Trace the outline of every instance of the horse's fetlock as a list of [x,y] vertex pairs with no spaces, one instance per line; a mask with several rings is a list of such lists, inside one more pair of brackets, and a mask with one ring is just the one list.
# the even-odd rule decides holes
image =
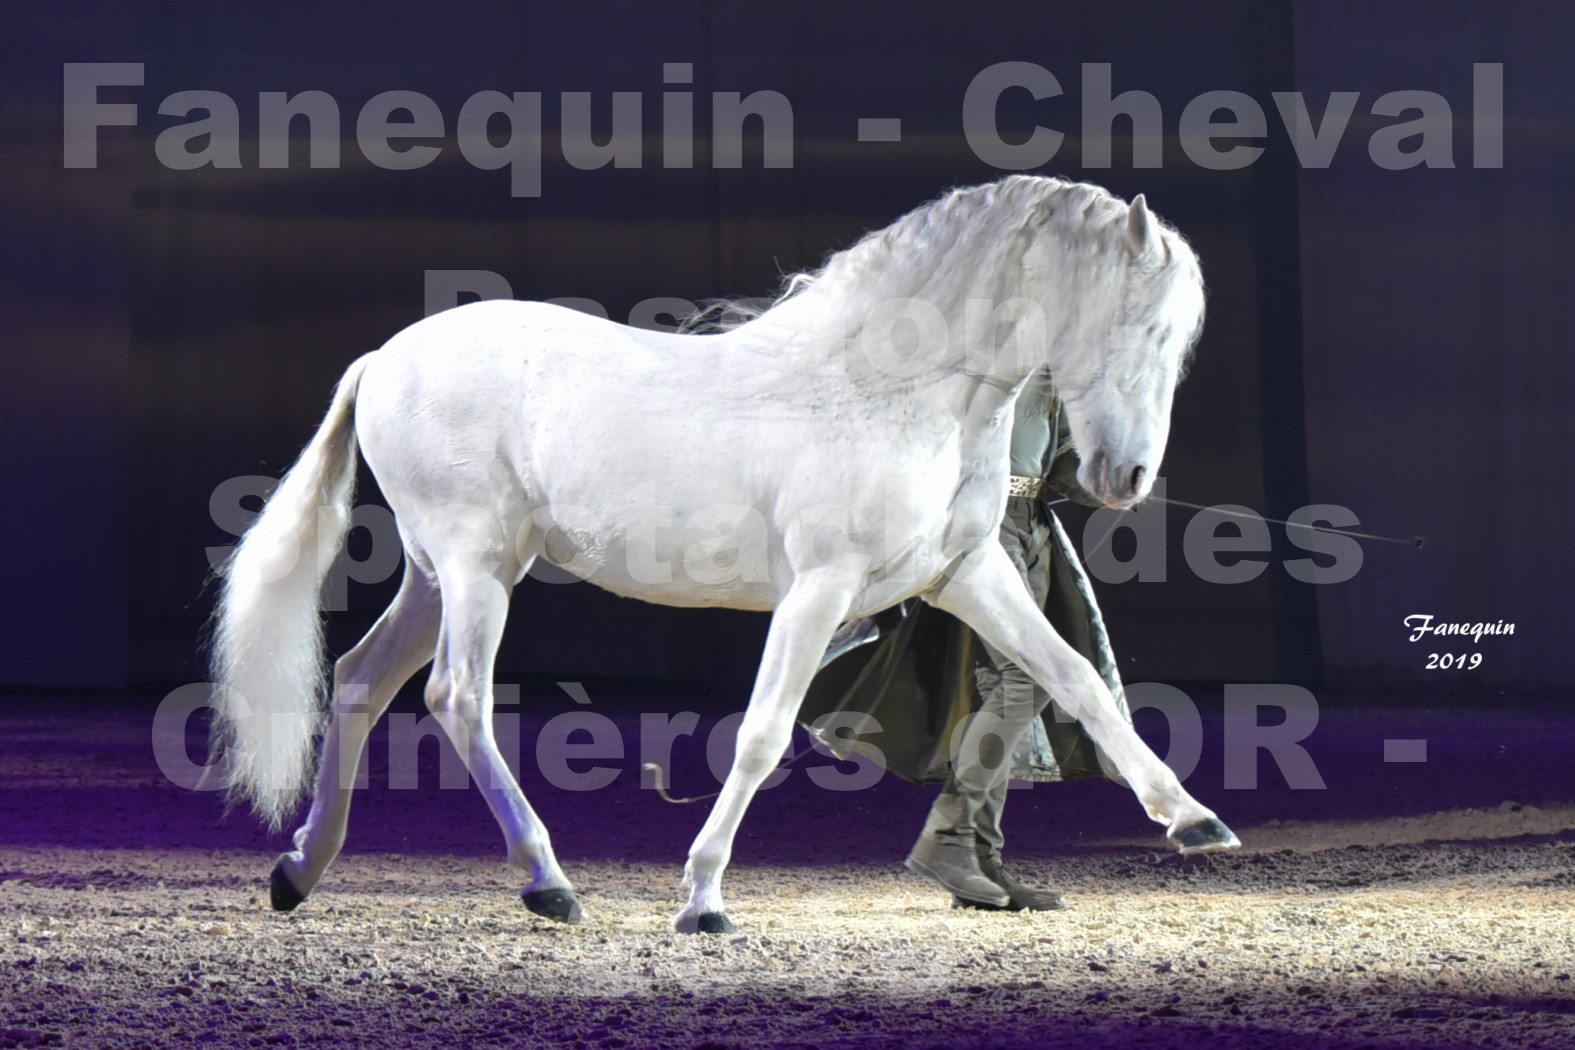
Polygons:
[[690,852],[685,869],[685,884],[692,884],[699,873],[713,872],[724,862],[725,858],[723,851],[715,847],[704,847]]

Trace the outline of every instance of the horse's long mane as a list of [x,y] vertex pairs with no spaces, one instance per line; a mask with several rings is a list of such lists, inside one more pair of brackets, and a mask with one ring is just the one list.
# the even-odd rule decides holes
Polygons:
[[1126,204],[1099,186],[1043,176],[1013,175],[988,184],[957,188],[907,213],[888,226],[866,234],[851,247],[831,254],[819,268],[787,275],[774,299],[726,301],[710,305],[685,324],[687,330],[732,331],[790,305],[814,299],[813,315],[819,323],[851,332],[877,303],[902,298],[922,299],[943,309],[956,299],[970,295],[1003,301],[1021,294],[1022,285],[1035,275],[1023,273],[1022,255],[1030,237],[1049,227],[1074,251],[1098,238],[1126,216]]
[[[1159,250],[1142,264],[1143,280],[1130,280],[1134,267],[1125,232],[1130,204],[1100,187],[1047,176],[1012,175],[988,184],[955,189],[864,236],[851,247],[831,254],[819,268],[788,275],[774,299],[715,303],[696,314],[680,330],[733,336],[739,350],[753,358],[776,397],[810,386],[823,395],[815,376],[837,375],[848,388],[905,387],[918,378],[904,369],[885,370],[861,353],[850,353],[878,310],[905,301],[920,301],[946,319],[950,350],[931,364],[942,373],[970,369],[969,348],[993,345],[998,323],[1018,324],[1022,302],[1040,303],[1055,328],[1042,333],[1045,343],[1084,350],[1101,347],[1109,337],[1109,314],[1083,308],[1085,304],[1119,303],[1122,316],[1154,317],[1174,287],[1201,286],[1196,256],[1176,229],[1149,213]],[[874,331],[878,341],[889,328],[889,312]],[[753,383],[741,396],[753,397],[764,389]],[[973,311],[973,303],[991,304],[988,311]],[[1188,270],[1193,281],[1170,280]]]

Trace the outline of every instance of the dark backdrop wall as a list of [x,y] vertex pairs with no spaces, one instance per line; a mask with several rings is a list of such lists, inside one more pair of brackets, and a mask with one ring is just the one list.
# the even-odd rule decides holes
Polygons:
[[[8,628],[0,637],[0,684],[113,686],[200,680],[208,548],[231,541],[209,506],[232,478],[279,474],[314,429],[343,366],[423,314],[428,270],[493,271],[521,298],[588,298],[622,320],[640,300],[769,294],[779,280],[951,186],[999,176],[965,141],[960,110],[970,80],[995,62],[1034,62],[1057,75],[1066,94],[1037,101],[1021,90],[1002,96],[998,122],[1009,140],[1047,124],[1068,134],[1046,173],[1092,179],[1127,197],[1140,191],[1198,247],[1211,290],[1209,321],[1194,371],[1179,393],[1165,471],[1172,496],[1285,512],[1307,503],[1344,504],[1372,530],[1428,535],[1425,552],[1375,544],[1350,582],[1316,587],[1291,580],[1281,563],[1306,554],[1278,537],[1261,577],[1233,587],[1205,582],[1186,569],[1180,537],[1192,511],[1166,510],[1166,579],[1100,588],[1130,680],[1301,681],[1351,688],[1561,690],[1575,681],[1561,650],[1570,628],[1562,482],[1571,465],[1571,219],[1575,204],[1575,81],[1564,67],[1575,10],[1560,3],[1460,3],[1445,20],[1427,3],[1024,3],[976,5],[832,4],[407,5],[369,20],[358,10],[68,4],[9,20],[21,47],[0,74],[3,304],[10,364],[4,407]],[[499,674],[656,678],[735,690],[752,674],[765,617],[640,606],[593,589],[528,580],[517,598]],[[544,162],[540,197],[511,197],[508,171],[479,171],[458,156],[453,122],[466,97],[487,89],[544,93]],[[1212,89],[1251,93],[1270,115],[1265,157],[1237,171],[1206,170],[1185,157],[1175,133],[1185,103]],[[372,95],[401,88],[431,96],[446,118],[440,159],[416,171],[388,171],[368,163],[354,143],[355,115]],[[1164,108],[1163,165],[1136,168],[1130,122],[1117,120],[1111,166],[1087,166],[1080,136],[1081,64],[1110,62],[1115,89],[1149,91]],[[137,103],[137,126],[101,129],[95,170],[62,167],[62,69],[65,62],[142,62],[143,86],[103,89],[100,101]],[[1437,92],[1454,108],[1453,167],[1384,171],[1367,157],[1367,139],[1399,118],[1370,115],[1376,96],[1402,88]],[[171,170],[156,159],[155,136],[185,119],[157,114],[165,96],[192,88],[224,92],[239,103],[242,167]],[[757,133],[736,170],[711,164],[709,94],[780,91],[794,114],[792,167],[766,169]],[[258,167],[258,92],[326,91],[341,112],[341,166],[311,169],[300,121],[285,170]],[[598,135],[606,135],[613,91],[644,96],[644,165],[577,170],[556,146],[561,95],[591,91]],[[1516,637],[1483,642],[1484,665],[1471,676],[1426,672],[1400,621],[1413,613],[1517,623]],[[1362,93],[1331,167],[1299,166],[1269,93],[1302,90],[1316,119],[1332,90]],[[693,64],[695,167],[663,168],[661,97],[665,63]],[[1472,168],[1472,67],[1504,63],[1504,166]],[[343,644],[382,608],[391,584],[352,583],[331,632]],[[858,120],[901,118],[900,142],[859,142]]]
[[[1555,58],[1557,37],[1575,27],[1575,6],[1553,3],[1467,4],[1448,7],[1408,1],[1397,4],[1297,4],[1297,86],[1315,98],[1334,90],[1378,91],[1423,84],[1454,99],[1471,96],[1473,63],[1503,63],[1504,104],[1503,168],[1472,168],[1466,106],[1456,107],[1456,168],[1379,169],[1357,149],[1341,153],[1327,171],[1302,173],[1301,217],[1306,420],[1311,489],[1361,510],[1370,521],[1425,531],[1430,545],[1421,557],[1376,559],[1346,586],[1317,589],[1324,660],[1331,679],[1356,685],[1434,684],[1416,673],[1419,646],[1390,626],[1412,612],[1435,613],[1442,619],[1516,622],[1516,638],[1484,646],[1486,682],[1500,688],[1568,689],[1575,677],[1566,649],[1575,624],[1570,596],[1575,577],[1568,536],[1570,497],[1561,481],[1575,465],[1575,355],[1575,74]],[[1350,130],[1364,139],[1378,121],[1368,117]]]

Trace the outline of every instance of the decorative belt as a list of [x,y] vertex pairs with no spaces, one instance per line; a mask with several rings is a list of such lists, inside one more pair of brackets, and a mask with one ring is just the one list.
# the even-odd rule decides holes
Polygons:
[[1043,479],[1039,477],[1012,475],[1009,481],[1009,496],[1036,498],[1040,495],[1043,487]]

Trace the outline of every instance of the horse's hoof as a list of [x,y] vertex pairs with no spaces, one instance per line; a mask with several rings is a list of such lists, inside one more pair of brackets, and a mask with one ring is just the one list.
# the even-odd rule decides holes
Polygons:
[[689,934],[723,934],[736,932],[736,927],[723,912],[706,912],[694,917],[681,916],[675,922],[675,928],[677,932]]
[[274,911],[285,912],[292,911],[305,900],[305,895],[299,892],[284,872],[282,861],[272,869],[269,885],[270,902]]
[[710,912],[701,914],[698,918],[697,932],[707,934],[724,934],[736,932],[736,927],[723,912]]
[[568,924],[579,924],[582,920],[583,914],[575,893],[568,889],[548,889],[522,893],[522,898],[527,909],[533,913],[550,919]]
[[1218,818],[1211,817],[1175,830],[1166,836],[1175,845],[1183,855],[1225,851],[1239,848],[1241,844],[1236,835]]

